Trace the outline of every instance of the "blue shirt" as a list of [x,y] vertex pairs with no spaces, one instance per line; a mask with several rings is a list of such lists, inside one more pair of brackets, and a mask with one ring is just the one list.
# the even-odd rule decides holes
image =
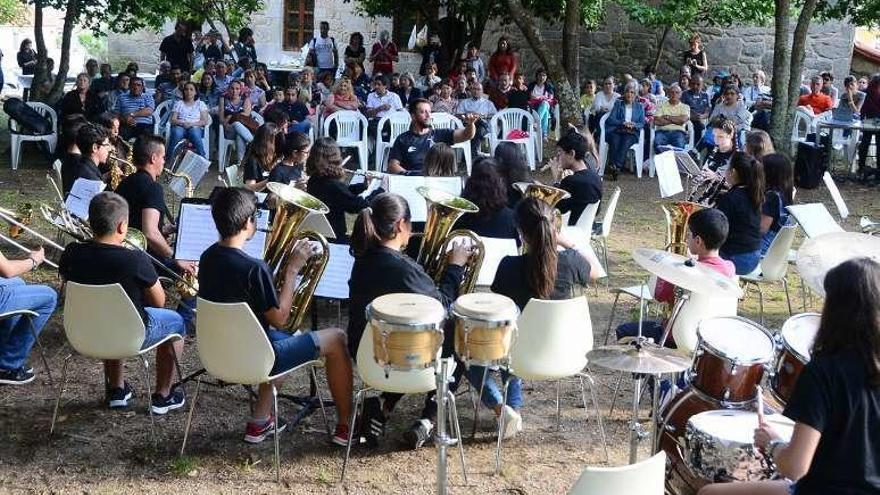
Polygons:
[[691,111],[691,116],[707,113],[710,107],[710,99],[708,93],[703,91],[696,93],[692,90],[688,90],[683,92],[681,99],[683,103],[687,104]]
[[[145,108],[150,108],[151,111],[155,109],[155,105],[153,97],[145,93],[138,96],[133,96],[129,93],[123,93],[118,96],[116,104],[116,112],[121,115],[127,115]],[[136,124],[153,124],[152,114],[146,116],[140,116],[135,118]]]

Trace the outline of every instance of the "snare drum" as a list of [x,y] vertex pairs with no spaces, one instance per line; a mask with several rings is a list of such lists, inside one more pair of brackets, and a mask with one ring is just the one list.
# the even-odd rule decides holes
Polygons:
[[372,333],[374,357],[379,365],[391,370],[404,371],[423,369],[435,366],[436,357],[442,345],[444,336],[442,326],[445,315],[445,311],[441,303],[435,299],[424,295],[408,293],[395,293],[381,296],[373,300],[366,310],[366,316]]
[[[764,480],[772,478],[775,472],[775,466],[753,445],[754,431],[758,425],[758,416],[755,412],[736,410],[714,410],[700,413],[690,418],[687,423],[685,437],[685,461],[694,473],[713,482],[739,482]],[[793,432],[794,422],[780,415],[770,415],[765,418],[781,436],[783,440],[789,441]]]
[[755,323],[740,317],[720,317],[701,320],[697,328],[698,339],[694,362],[691,371],[691,383],[698,389],[716,399],[727,402],[741,402],[755,398],[756,388],[761,382],[766,367],[774,358],[774,342],[769,332]]
[[505,296],[492,293],[472,293],[458,297],[453,306],[453,314],[455,318],[455,350],[459,357],[467,364],[486,366],[501,364],[508,359],[519,311],[513,300]]
[[810,361],[812,344],[818,330],[821,315],[817,313],[804,313],[790,317],[784,324],[777,336],[779,347],[773,374],[770,380],[770,389],[773,396],[783,404],[787,403],[793,391],[798,378],[806,364]]

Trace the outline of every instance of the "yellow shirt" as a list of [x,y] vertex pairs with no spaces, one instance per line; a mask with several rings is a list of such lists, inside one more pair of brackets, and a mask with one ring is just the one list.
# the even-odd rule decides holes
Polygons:
[[[690,109],[688,105],[680,102],[676,105],[672,105],[668,102],[663,104],[655,111],[654,118],[665,116],[677,117],[682,116],[690,118]],[[655,129],[666,131],[685,131],[684,125],[667,124],[669,125],[659,126]]]
[[593,103],[594,95],[582,94],[579,101],[581,110],[587,110],[591,108]]

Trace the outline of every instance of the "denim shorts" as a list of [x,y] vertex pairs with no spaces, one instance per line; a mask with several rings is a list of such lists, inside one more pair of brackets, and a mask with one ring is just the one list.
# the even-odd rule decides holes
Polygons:
[[267,334],[275,354],[275,363],[270,374],[275,375],[291,369],[304,363],[310,361],[317,359],[320,355],[320,349],[317,335],[311,332],[296,334],[292,334],[270,329]]
[[185,330],[183,317],[176,311],[160,308],[145,307],[144,309],[148,317],[146,326],[145,339],[141,349],[145,349],[150,348],[170,335],[175,334],[182,336],[185,334]]

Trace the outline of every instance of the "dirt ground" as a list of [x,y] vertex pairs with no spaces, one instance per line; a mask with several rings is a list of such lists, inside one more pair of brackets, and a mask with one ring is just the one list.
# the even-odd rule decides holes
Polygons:
[[[434,489],[436,452],[431,446],[416,452],[402,450],[398,440],[420,409],[421,398],[407,397],[391,421],[385,443],[377,449],[354,448],[345,484],[339,482],[343,450],[330,446],[318,413],[281,436],[281,486],[274,484],[272,441],[254,447],[241,441],[248,410],[247,393],[241,388],[202,387],[186,457],[178,457],[186,416],[186,408],[156,419],[157,449],[152,447],[141,368],[133,361],[127,364],[128,379],[136,390],[134,406],[125,412],[108,411],[104,406],[100,364],[74,357],[55,436],[48,434],[56,390],[49,383],[35,351],[30,360],[37,369],[37,380],[26,386],[0,388],[0,493],[297,493],[431,493]],[[467,392],[458,395],[470,484],[464,485],[454,450],[449,453],[449,480],[451,493],[565,494],[586,465],[605,465],[593,407],[584,412],[576,380],[562,384],[562,419],[559,431],[555,424],[555,388],[552,383],[526,383],[523,433],[504,445],[502,474],[494,476],[494,420],[482,409],[482,430],[471,440],[472,410]],[[606,182],[606,197],[616,185],[623,189],[609,241],[610,289],[643,282],[646,274],[631,261],[630,250],[636,247],[663,248],[664,227],[656,180],[625,175],[616,183]],[[11,207],[23,201],[37,203],[53,197],[45,178],[49,160],[30,148],[15,173],[8,168],[8,150],[0,157],[0,206]],[[608,436],[609,466],[627,463],[629,437],[626,383],[613,413],[609,415],[616,375],[594,368],[601,410]],[[840,185],[852,213],[844,227],[855,231],[861,214],[880,218],[880,202],[875,201],[877,190],[847,182]],[[596,346],[604,341],[613,296],[603,281],[588,294]],[[41,336],[56,382],[68,351],[58,311]],[[767,327],[776,330],[788,316],[781,286],[766,289],[765,308]],[[836,213],[826,189],[798,191],[799,202],[820,201]],[[320,302],[321,326],[338,325],[336,303]],[[285,384],[285,393],[304,393],[309,380],[301,373]],[[200,368],[193,341],[187,345],[183,365],[186,372]],[[757,320],[757,296],[753,293],[740,305],[740,314]],[[58,287],[56,272],[44,269],[25,277]],[[796,313],[802,309],[797,274],[789,273]],[[632,300],[618,307],[614,325],[625,321],[634,310]],[[280,405],[283,417],[293,415],[296,407],[283,399]],[[205,193],[216,180],[214,171],[198,188]],[[821,300],[813,297],[808,309],[820,310]],[[0,248],[8,256],[19,256],[5,245]],[[643,458],[649,453],[647,440],[640,451]],[[186,386],[191,399],[194,384]],[[642,410],[643,421],[647,422],[647,409]],[[0,150],[7,145],[0,137]]]

